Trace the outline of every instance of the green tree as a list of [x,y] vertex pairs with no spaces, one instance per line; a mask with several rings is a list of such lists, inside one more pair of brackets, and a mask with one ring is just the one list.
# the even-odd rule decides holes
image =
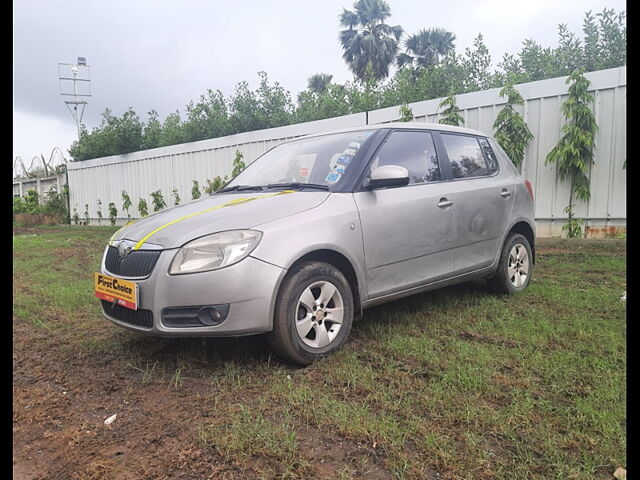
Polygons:
[[308,78],[308,90],[317,94],[320,94],[326,91],[328,87],[331,83],[333,76],[329,74],[323,73],[317,73]]
[[257,92],[257,97],[259,108],[258,112],[260,124],[260,128],[270,128],[289,124],[291,123],[294,106],[292,102],[290,92],[282,87],[279,82],[275,82],[271,86],[266,72],[261,71],[257,73],[260,78],[260,83]]
[[525,151],[528,145],[533,138],[533,135],[521,115],[514,109],[514,105],[523,105],[524,101],[520,93],[516,90],[512,84],[507,84],[500,92],[500,97],[507,97],[507,102],[503,109],[499,112],[493,125],[495,132],[495,138],[516,166],[520,168],[524,158]]
[[120,118],[115,117],[113,122],[110,126],[113,130],[113,147],[112,154],[123,154],[141,150],[142,146],[142,137],[143,125],[134,110],[130,107]]
[[454,42],[456,38],[453,33],[443,28],[431,28],[429,29],[421,29],[418,33],[410,35],[405,41],[405,53],[398,54],[396,62],[399,67],[429,68],[438,64],[441,57],[454,50]]
[[484,42],[482,34],[479,33],[474,39],[473,48],[466,47],[465,51],[465,55],[462,61],[462,65],[466,72],[465,91],[470,91],[483,90],[493,86],[492,82],[493,78],[489,69],[491,62],[491,57],[489,51]]
[[160,147],[162,139],[162,125],[158,118],[158,112],[153,109],[148,112],[148,120],[143,129],[142,142],[142,149],[150,149]]
[[187,107],[187,118],[183,126],[185,141],[196,141],[206,139],[220,137],[229,134],[230,130],[230,121],[225,98],[220,90],[213,91],[209,89],[206,96],[201,94],[200,101],[196,103],[190,102]]
[[74,161],[80,161],[98,157],[129,153],[142,149],[142,134],[143,126],[134,110],[130,108],[120,117],[113,116],[108,108],[102,114],[102,120],[100,126],[93,129],[91,133],[87,132],[85,126],[81,127],[80,139],[72,143],[69,152]]
[[87,204],[85,204],[84,218],[85,218],[86,225],[89,225],[90,218],[89,213],[89,205]]
[[529,79],[527,74],[524,70],[520,58],[513,55],[504,53],[502,59],[498,64],[498,69],[497,75],[501,78],[504,83],[516,84],[525,82]]
[[402,105],[401,105],[399,109],[400,117],[400,121],[403,122],[411,122],[414,120],[413,111],[408,105],[404,104]]
[[201,195],[199,183],[198,181],[194,179],[193,182],[192,191],[191,189],[192,196],[192,200],[198,199]]
[[225,175],[223,179],[219,176],[215,176],[213,180],[207,179],[207,185],[204,189],[204,193],[211,194],[216,192],[223,188],[228,181],[227,175]]
[[401,25],[391,26],[384,22],[391,14],[389,5],[383,0],[358,0],[353,5],[354,11],[344,9],[340,16],[340,25],[347,28],[339,32],[339,40],[343,50],[343,58],[351,71],[358,80],[365,80],[369,75],[374,80],[381,80],[388,76],[390,67],[397,55],[399,40],[403,32]]
[[604,53],[600,62],[601,68],[614,68],[626,64],[626,28],[625,21],[626,15],[624,11],[617,13],[612,9],[604,8],[602,12],[597,15],[599,22],[599,28],[600,52]]
[[464,123],[463,117],[459,114],[459,110],[457,106],[455,96],[453,95],[449,95],[440,102],[438,109],[444,108],[440,114],[439,124],[444,124],[448,125],[459,126]]
[[155,191],[150,193],[151,198],[152,196],[153,210],[155,212],[157,212],[161,210],[166,207],[166,203],[163,196],[161,189]]
[[179,195],[178,190],[174,188],[172,191],[172,192],[174,199],[174,206],[176,206],[180,204],[181,199]]
[[565,24],[560,24],[558,27],[559,43],[558,47],[554,50],[554,55],[556,66],[554,70],[557,76],[562,76],[567,75],[584,65],[584,52],[580,41],[574,33],[570,32]]
[[101,225],[101,221],[103,217],[102,208],[102,203],[100,199],[97,200],[97,206],[98,204],[97,210],[98,224]]
[[[235,155],[235,157],[233,161],[233,169],[231,175],[232,178],[234,178],[242,172],[246,167],[246,166],[243,160],[244,157],[242,153],[238,150],[236,150]],[[226,181],[226,177],[225,175],[225,179]]]
[[139,198],[138,209],[140,213],[140,217],[144,217],[148,215],[148,206],[146,200],[143,198]]
[[586,11],[583,22],[584,44],[584,63],[586,71],[592,71],[600,69],[602,61],[601,55],[602,55],[598,24],[595,17],[591,13],[591,11]]
[[110,223],[112,226],[115,225],[116,220],[118,212],[115,203],[111,202],[108,204],[109,212]]
[[131,217],[130,216],[129,209],[131,206],[131,201],[130,197],[127,193],[126,190],[122,190],[121,194],[123,202],[122,209],[127,212],[127,217],[128,221]]
[[590,198],[590,188],[588,174],[589,167],[593,162],[593,151],[595,144],[595,135],[598,129],[594,115],[591,109],[593,98],[588,89],[590,82],[584,77],[582,69],[572,73],[567,79],[567,83],[571,83],[569,87],[569,95],[567,99],[562,105],[561,110],[566,119],[566,123],[562,127],[562,135],[557,145],[550,151],[545,160],[545,164],[555,163],[558,177],[562,182],[568,178],[570,182],[570,193],[569,204],[566,210],[568,217],[567,231],[570,236],[575,236],[575,222],[573,218],[573,198],[587,202]]
[[73,213],[72,218],[74,225],[78,225],[79,223],[80,217],[77,211],[77,205],[76,203],[76,208],[73,209]]
[[556,62],[551,48],[544,48],[533,40],[528,39],[523,42],[523,46],[519,54],[520,63],[526,76],[526,81],[534,81],[555,77],[555,66]]
[[176,145],[174,144],[184,143],[185,140],[183,124],[179,112],[177,111],[170,114],[166,117],[162,127],[162,132],[160,146]]
[[301,92],[298,96],[298,106],[294,112],[294,122],[304,122],[345,115],[351,113],[351,109],[347,99],[347,90],[344,85],[329,84],[324,91],[319,93],[309,90]]

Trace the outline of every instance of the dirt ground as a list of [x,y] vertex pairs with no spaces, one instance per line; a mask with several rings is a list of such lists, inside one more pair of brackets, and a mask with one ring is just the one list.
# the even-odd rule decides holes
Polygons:
[[[39,479],[229,479],[255,478],[270,470],[274,477],[281,475],[275,462],[272,470],[263,468],[269,457],[251,457],[243,464],[222,457],[216,449],[206,448],[196,435],[201,426],[215,419],[217,410],[215,376],[229,378],[227,362],[233,362],[245,370],[271,362],[264,338],[162,340],[145,337],[120,329],[99,317],[98,311],[86,321],[80,318],[87,313],[62,312],[53,306],[44,313],[55,332],[13,319],[13,475],[16,480]],[[347,478],[394,479],[373,444],[355,441],[311,425],[297,430],[297,440],[311,463],[302,478],[340,478],[341,466],[367,462],[367,470]],[[320,370],[297,368],[278,363],[279,367],[297,375],[322,376]],[[547,246],[543,240],[538,247],[538,254],[563,251],[562,242]],[[181,364],[185,377],[178,389],[170,380],[171,374]],[[48,234],[56,230],[14,229],[14,235]],[[14,277],[14,290],[28,291],[33,286]],[[244,405],[251,405],[252,389],[242,391]],[[83,330],[63,327],[66,322],[85,325]],[[441,478],[437,473],[424,471],[424,478]],[[227,391],[218,398],[228,401],[234,397]],[[162,369],[162,382],[150,376]],[[106,426],[104,421],[113,415],[118,415],[111,425]],[[66,251],[60,250],[57,255],[64,256]]]

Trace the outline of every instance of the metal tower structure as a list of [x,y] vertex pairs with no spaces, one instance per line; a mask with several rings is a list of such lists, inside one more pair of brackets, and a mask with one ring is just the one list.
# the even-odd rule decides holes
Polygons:
[[86,57],[78,57],[76,63],[58,63],[59,82],[61,95],[73,97],[73,100],[65,100],[64,102],[75,120],[77,128],[78,140],[80,139],[81,128],[80,127],[87,101],[83,99],[91,96],[90,85],[90,68],[86,61]]

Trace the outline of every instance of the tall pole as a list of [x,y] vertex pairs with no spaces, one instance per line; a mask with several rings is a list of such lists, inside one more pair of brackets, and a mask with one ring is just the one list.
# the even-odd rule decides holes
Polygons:
[[80,141],[80,121],[77,114],[78,95],[77,90],[77,77],[78,71],[76,66],[74,64],[74,68],[72,68],[72,72],[74,77],[73,83],[74,91],[74,98],[75,102],[74,109],[76,113],[75,117],[76,121],[77,133],[78,137],[78,141]]
[[[61,95],[73,97],[73,100],[66,100],[64,101],[76,123],[78,141],[80,140],[81,134],[81,126],[84,110],[87,103],[82,97],[91,97],[90,88],[90,67],[87,65],[85,57],[78,57],[77,63],[59,63],[58,66]],[[80,92],[77,86],[84,81],[87,87],[86,91]],[[86,75],[79,76],[81,68]],[[69,85],[70,81],[72,85],[72,90]],[[73,75],[69,76],[69,71]]]
[[[72,96],[74,100],[65,100],[65,104],[72,115],[76,123],[78,142],[80,141],[81,135],[81,124],[84,111],[87,101],[80,98],[85,97],[90,97],[90,69],[85,57],[78,57],[76,63],[71,64],[67,63],[58,63],[60,91],[61,95],[66,96]],[[65,186],[63,194],[66,196],[67,210],[67,221],[70,225],[71,220],[70,211],[70,202],[68,172],[68,168],[65,167]],[[78,92],[78,82],[86,82],[87,87],[86,92]],[[86,78],[78,77],[81,67],[86,73]],[[69,91],[68,86],[70,80],[73,86],[73,92]],[[69,69],[73,77],[68,76]],[[78,106],[81,107],[79,111]]]

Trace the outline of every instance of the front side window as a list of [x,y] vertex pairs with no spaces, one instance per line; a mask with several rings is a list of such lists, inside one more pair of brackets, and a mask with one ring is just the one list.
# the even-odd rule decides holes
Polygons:
[[380,166],[391,165],[403,166],[408,170],[411,184],[440,181],[441,177],[439,166],[433,139],[429,132],[411,131],[394,131],[389,136],[376,155],[370,169],[372,170]]

